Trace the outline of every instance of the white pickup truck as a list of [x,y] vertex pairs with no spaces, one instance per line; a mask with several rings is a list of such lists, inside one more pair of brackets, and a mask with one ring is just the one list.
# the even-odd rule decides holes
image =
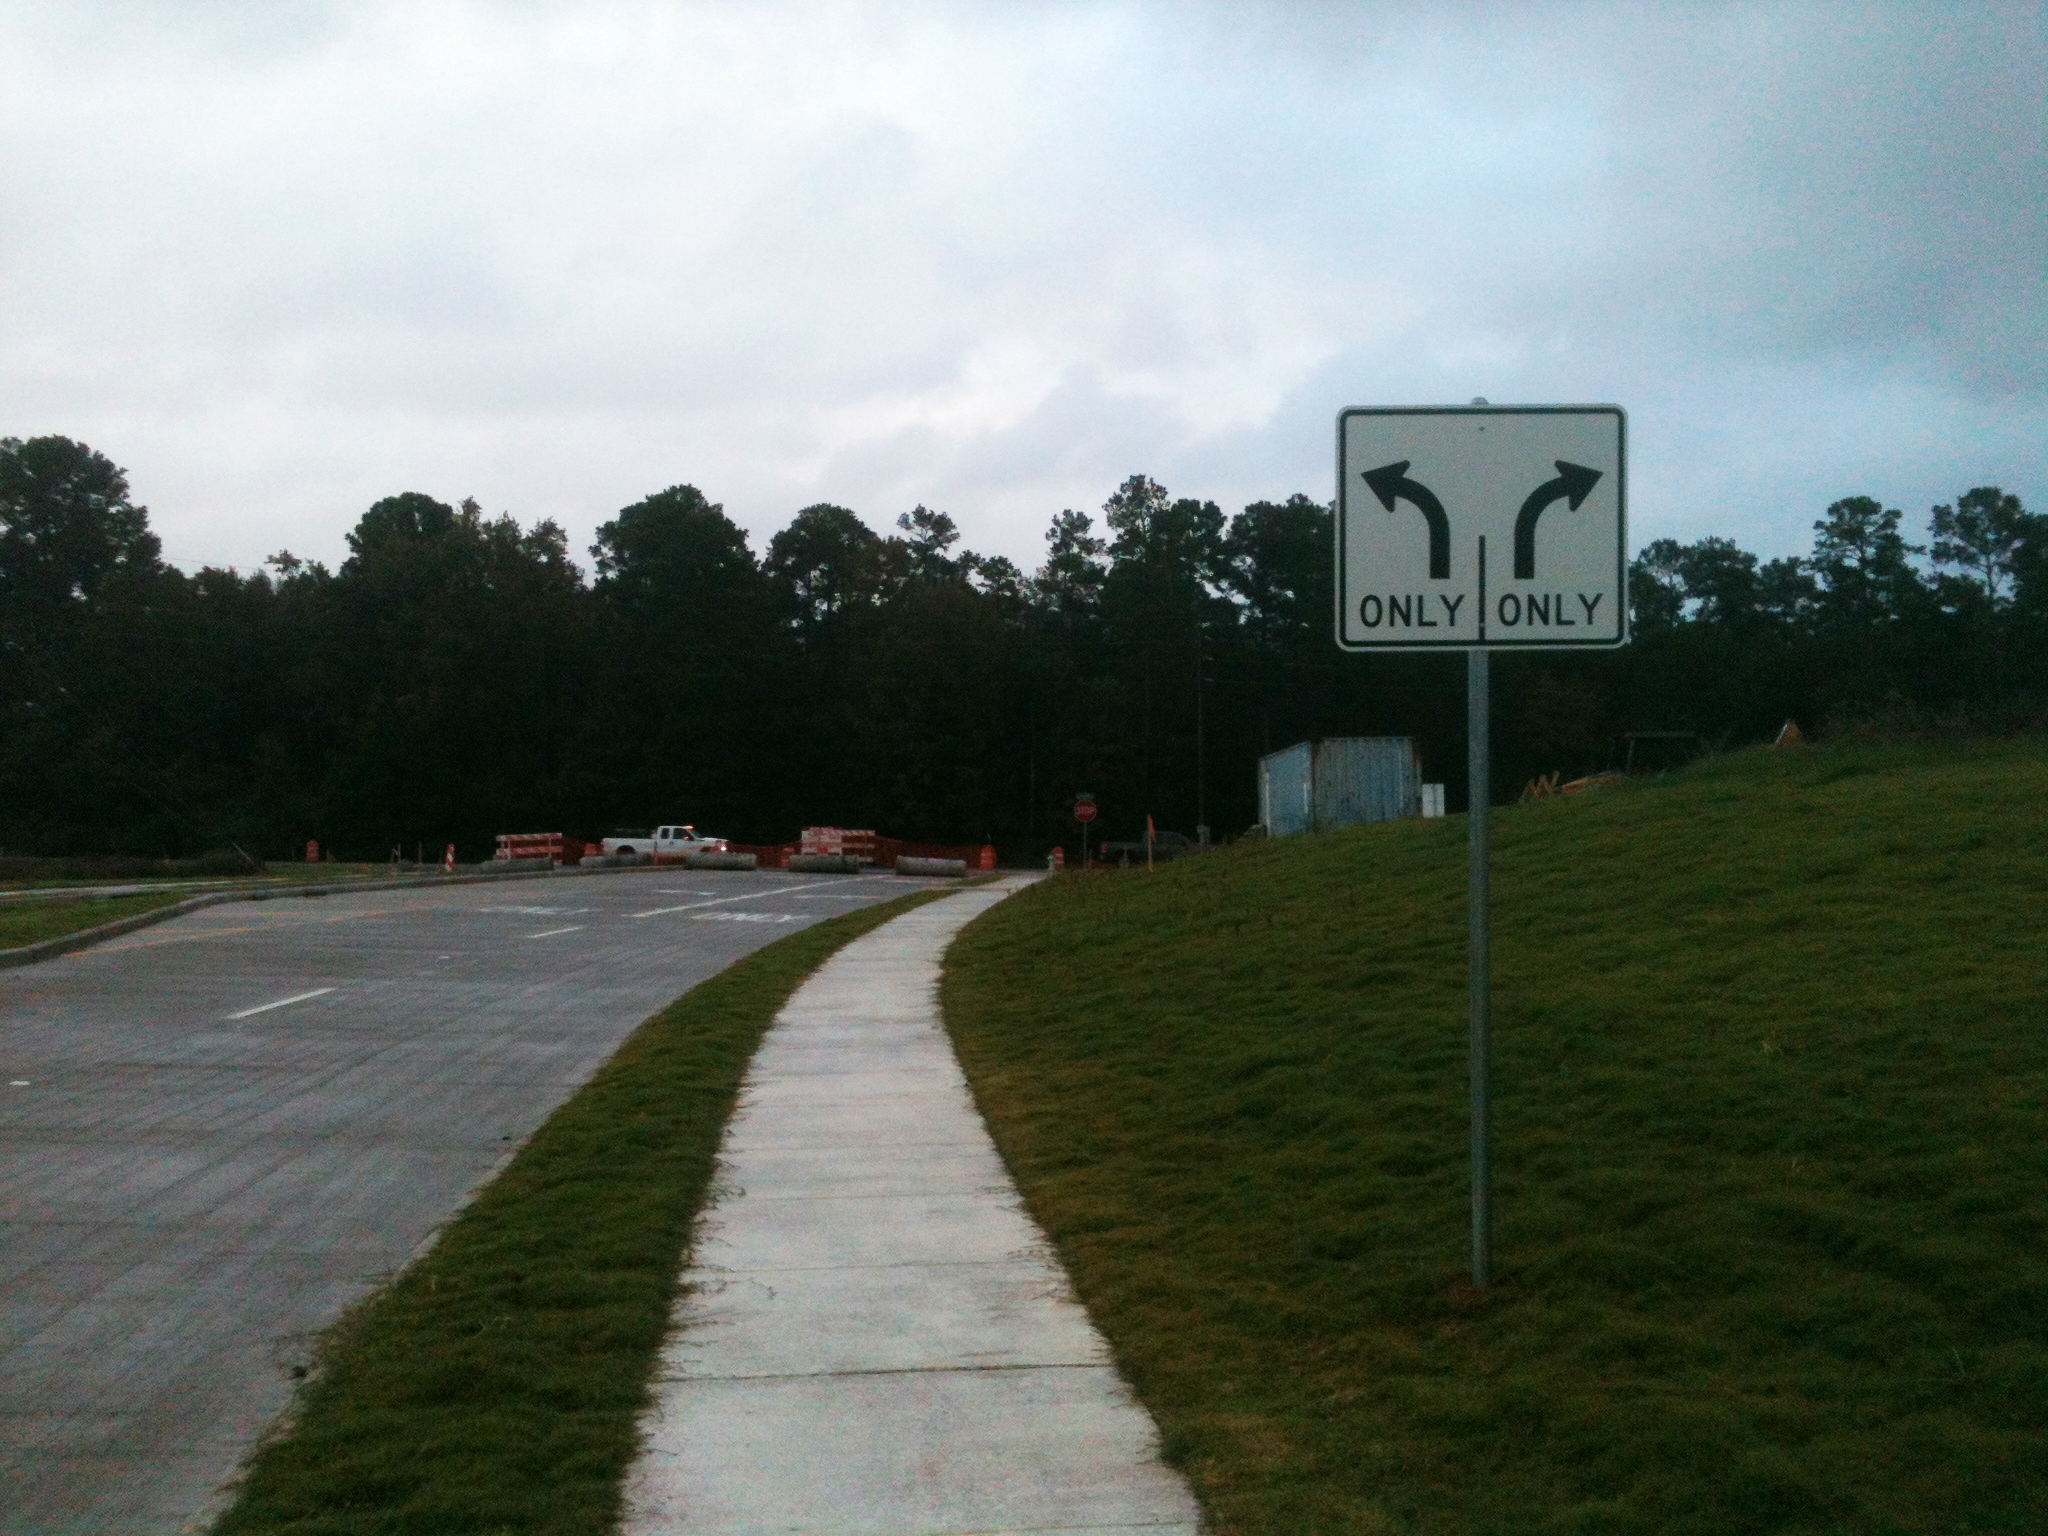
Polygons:
[[699,833],[694,826],[686,824],[667,824],[648,831],[621,830],[602,838],[602,852],[607,855],[633,855],[645,853],[661,857],[681,857],[690,853],[728,852],[728,840]]

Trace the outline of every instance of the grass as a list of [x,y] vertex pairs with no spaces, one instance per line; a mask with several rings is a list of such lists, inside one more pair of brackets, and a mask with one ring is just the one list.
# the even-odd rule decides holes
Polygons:
[[234,1503],[214,1527],[219,1536],[421,1536],[463,1533],[580,1536],[615,1528],[622,1479],[637,1448],[637,1425],[679,1285],[690,1226],[708,1191],[718,1145],[747,1063],[774,1015],[801,981],[839,946],[938,893],[917,893],[819,923],[764,948],[703,983],[642,1026],[447,1228],[433,1249],[339,1323],[325,1339],[287,1430],[258,1451]]
[[267,867],[232,849],[212,851],[196,857],[176,859],[117,855],[38,856],[0,853],[0,887],[14,888],[154,880],[183,880],[261,876]]
[[1070,875],[1016,895],[968,927],[947,958],[946,1014],[997,1142],[1219,1532],[1781,1533],[2038,1532],[2048,1527],[2048,781],[2048,742],[1735,754],[1665,780],[1497,812],[1494,855],[1496,1284],[1469,1288],[1463,821],[1409,823],[1241,846],[1157,871]]
[[[10,856],[0,857],[0,891],[15,892],[86,888],[107,885],[180,885],[192,887],[188,894],[201,894],[205,889],[275,885],[290,886],[375,879],[425,877],[441,873],[441,864],[323,861],[316,863],[274,862],[254,867],[232,867],[223,859],[176,861],[117,858],[79,859],[38,859]],[[459,865],[460,873],[472,873],[486,865]]]
[[146,911],[171,905],[194,894],[186,890],[113,897],[89,897],[0,904],[0,950],[16,948],[65,936]]

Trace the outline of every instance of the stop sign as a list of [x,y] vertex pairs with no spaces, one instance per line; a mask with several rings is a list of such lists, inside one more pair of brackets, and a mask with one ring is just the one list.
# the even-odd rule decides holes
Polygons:
[[1077,822],[1085,824],[1096,818],[1097,808],[1092,799],[1078,799],[1073,806],[1073,816]]

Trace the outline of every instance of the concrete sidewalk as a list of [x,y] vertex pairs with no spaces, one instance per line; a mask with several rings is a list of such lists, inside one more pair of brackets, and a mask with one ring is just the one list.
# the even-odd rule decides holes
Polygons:
[[1183,1482],[1158,1461],[1155,1426],[1109,1365],[1106,1349],[1012,1185],[975,1110],[937,1013],[939,961],[958,928],[1027,880],[1014,878],[921,907],[846,947],[792,997],[753,1063],[722,1151],[721,1192],[704,1218],[639,1461],[627,1487],[629,1536],[819,1532],[907,1536],[967,1533],[1196,1532],[1199,1515]]

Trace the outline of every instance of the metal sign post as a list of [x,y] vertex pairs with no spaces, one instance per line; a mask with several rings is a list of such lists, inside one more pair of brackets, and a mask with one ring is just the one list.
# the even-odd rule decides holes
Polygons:
[[1470,1123],[1472,1275],[1474,1287],[1486,1287],[1491,1272],[1490,1083],[1490,652],[1477,646],[1467,652],[1468,760],[1468,910],[1470,1030]]
[[1350,409],[1338,416],[1336,643],[1352,651],[1454,649],[1467,652],[1469,821],[1470,1150],[1473,1284],[1484,1288],[1491,1278],[1490,1035],[1490,651],[1611,646],[1626,644],[1625,415],[1617,406],[1470,407]]

